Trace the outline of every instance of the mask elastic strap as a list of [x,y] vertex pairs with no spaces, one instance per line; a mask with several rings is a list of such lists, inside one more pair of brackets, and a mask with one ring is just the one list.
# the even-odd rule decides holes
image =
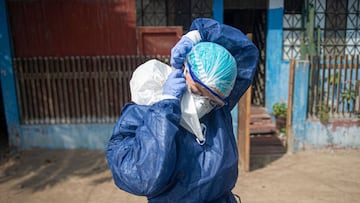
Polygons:
[[200,126],[201,124],[202,132],[203,132],[204,140],[200,141],[197,137],[196,140],[197,141],[199,145],[204,145],[206,141],[206,130],[207,128],[205,124],[201,123]]

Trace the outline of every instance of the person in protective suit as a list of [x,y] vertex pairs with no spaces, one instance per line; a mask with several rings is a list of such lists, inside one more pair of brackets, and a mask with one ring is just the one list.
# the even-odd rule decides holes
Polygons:
[[[233,130],[231,111],[252,82],[258,59],[258,51],[255,45],[239,30],[211,19],[201,18],[193,21],[189,32],[181,38],[171,51],[171,66],[175,68],[166,78],[162,88],[162,96],[156,101],[147,106],[129,102],[123,109],[120,117],[115,126],[107,147],[106,155],[115,184],[121,189],[136,195],[146,196],[149,202],[200,203],[204,202],[223,203],[231,203],[236,201],[231,191],[234,187],[238,176],[238,157],[237,146]],[[195,136],[191,129],[180,123],[186,113],[181,109],[182,101],[187,93],[194,102],[196,107],[198,120],[201,125],[203,137]]]

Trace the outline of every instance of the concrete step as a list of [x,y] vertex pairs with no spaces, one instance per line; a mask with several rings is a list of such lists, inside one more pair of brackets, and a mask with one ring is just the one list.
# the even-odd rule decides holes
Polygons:
[[250,116],[251,120],[250,118],[251,121],[266,120],[271,120],[271,116],[270,115],[265,113],[260,113],[262,114],[258,113],[260,114],[251,114]]
[[263,134],[276,134],[276,127],[271,123],[267,123],[269,124],[250,125],[250,135]]
[[251,115],[258,114],[267,114],[266,109],[263,107],[252,106],[251,109]]

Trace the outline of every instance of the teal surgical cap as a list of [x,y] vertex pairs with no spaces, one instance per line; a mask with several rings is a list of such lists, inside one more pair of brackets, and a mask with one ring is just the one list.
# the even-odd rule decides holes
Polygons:
[[236,62],[233,56],[223,47],[215,43],[209,42],[200,42],[194,46],[190,52],[187,57],[187,61],[191,70],[196,77],[205,85],[210,88],[215,88],[220,91],[224,97],[228,97],[233,88],[236,78],[237,73]]

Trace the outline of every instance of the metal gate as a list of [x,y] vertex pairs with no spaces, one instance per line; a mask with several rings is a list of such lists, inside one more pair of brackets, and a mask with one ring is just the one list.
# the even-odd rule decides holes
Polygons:
[[213,10],[213,0],[184,0],[180,1],[172,0],[152,0],[148,1],[140,0],[136,0],[137,16],[137,26],[183,26],[184,32],[187,32],[190,26],[192,21],[196,18],[202,17],[211,18]]

